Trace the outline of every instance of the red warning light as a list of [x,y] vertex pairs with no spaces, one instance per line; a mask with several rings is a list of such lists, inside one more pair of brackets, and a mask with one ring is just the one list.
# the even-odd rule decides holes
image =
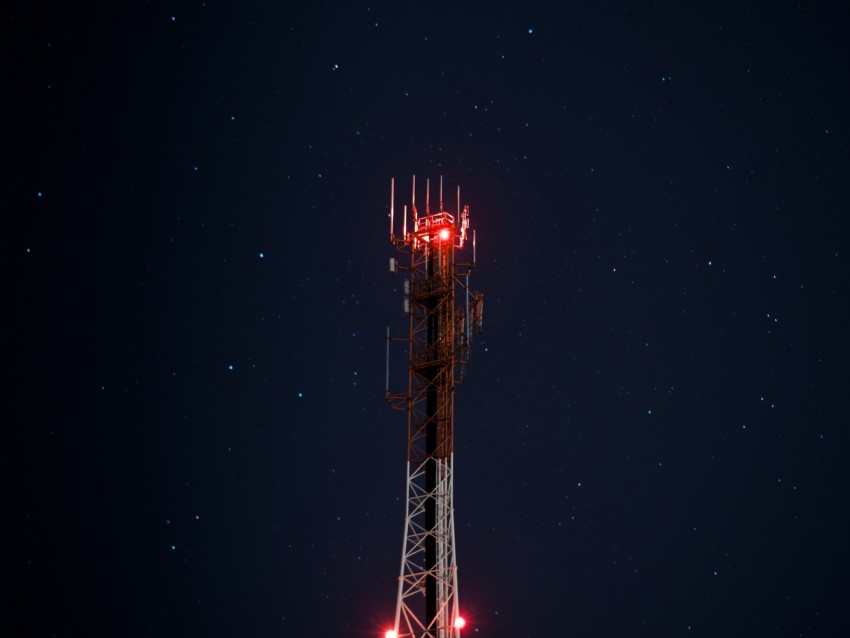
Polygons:
[[449,228],[442,228],[439,232],[439,236],[440,240],[445,241],[449,239],[451,234],[451,232]]
[[397,632],[394,630],[387,630],[385,634],[385,638],[397,638]]
[[455,619],[454,623],[454,627],[459,630],[464,628],[466,623],[465,619],[463,617],[459,616]]

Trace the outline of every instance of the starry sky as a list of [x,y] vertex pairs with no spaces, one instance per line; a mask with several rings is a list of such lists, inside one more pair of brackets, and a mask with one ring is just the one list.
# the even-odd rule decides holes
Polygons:
[[[485,293],[484,328],[456,403],[455,496],[460,599],[469,635],[487,637],[602,636],[836,636],[848,634],[848,440],[841,379],[845,378],[849,109],[845,7],[839,2],[537,2],[208,2],[22,3],[2,9],[2,101],[3,323],[2,560],[3,636],[380,636],[392,620],[403,529],[406,420],[384,402],[384,331],[405,331],[400,278],[387,273],[389,184],[396,177],[398,206],[408,197],[412,174],[460,186],[478,239],[473,287]],[[392,385],[404,388],[405,370],[395,367]]]

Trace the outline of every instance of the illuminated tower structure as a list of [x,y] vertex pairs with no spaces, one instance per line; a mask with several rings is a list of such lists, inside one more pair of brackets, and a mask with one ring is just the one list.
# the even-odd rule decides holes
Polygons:
[[[426,181],[426,200],[424,216],[416,208],[416,180],[413,176],[410,221],[405,204],[401,236],[395,235],[394,178],[391,182],[390,215],[390,240],[403,258],[390,258],[390,272],[404,274],[404,311],[410,320],[408,337],[392,337],[387,329],[387,399],[394,407],[407,413],[407,482],[403,548],[393,629],[386,630],[385,638],[457,638],[465,622],[459,612],[453,495],[454,431],[454,390],[462,381],[468,358],[471,334],[481,330],[483,295],[469,289],[469,276],[475,264],[475,235],[469,236],[469,207],[460,208],[460,187],[457,191],[457,217],[444,210],[441,179],[438,211],[430,211],[430,184]],[[408,389],[404,394],[391,393],[389,387],[389,346],[393,340],[406,341],[408,360]],[[472,260],[456,262],[456,253],[470,243]]]

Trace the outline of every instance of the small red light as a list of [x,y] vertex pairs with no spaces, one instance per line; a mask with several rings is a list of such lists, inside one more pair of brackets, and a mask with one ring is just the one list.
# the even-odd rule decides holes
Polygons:
[[448,240],[451,234],[450,229],[446,228],[442,228],[439,233],[439,236],[442,241]]
[[459,630],[465,627],[466,622],[464,618],[460,616],[459,616],[455,619],[454,623],[454,627]]
[[385,634],[385,638],[397,638],[397,632],[394,630],[387,630]]

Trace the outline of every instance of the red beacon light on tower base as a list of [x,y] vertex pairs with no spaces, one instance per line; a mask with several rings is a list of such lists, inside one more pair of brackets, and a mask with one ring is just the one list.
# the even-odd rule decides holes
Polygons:
[[[454,629],[459,631],[463,629],[466,625],[465,619],[461,616],[457,616],[454,621],[453,625]],[[398,632],[393,629],[385,631],[384,638],[398,638]]]

